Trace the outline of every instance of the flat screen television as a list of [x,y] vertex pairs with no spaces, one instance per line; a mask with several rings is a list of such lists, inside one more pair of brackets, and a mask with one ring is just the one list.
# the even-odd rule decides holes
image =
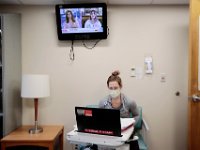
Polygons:
[[58,39],[61,40],[79,40],[100,39],[106,39],[107,37],[107,5],[104,3],[91,3],[89,4],[60,4],[55,6],[56,14],[57,29]]

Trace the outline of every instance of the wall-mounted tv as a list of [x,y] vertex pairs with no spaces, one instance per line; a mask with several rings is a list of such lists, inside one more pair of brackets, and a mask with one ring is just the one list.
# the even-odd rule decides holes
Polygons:
[[56,12],[57,29],[58,37],[59,40],[79,40],[100,39],[106,39],[107,37],[107,5],[104,3],[92,3],[88,4],[63,4],[57,5],[55,6]]

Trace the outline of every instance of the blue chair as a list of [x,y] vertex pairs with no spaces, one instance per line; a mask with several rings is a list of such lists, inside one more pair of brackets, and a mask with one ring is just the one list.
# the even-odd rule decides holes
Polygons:
[[139,116],[138,122],[136,124],[134,128],[135,132],[135,136],[139,137],[138,138],[138,142],[139,148],[141,150],[148,150],[148,149],[142,134],[141,131],[143,130],[143,126],[146,130],[150,130],[149,129],[144,119],[143,120],[142,111],[142,107],[140,106],[138,106]]

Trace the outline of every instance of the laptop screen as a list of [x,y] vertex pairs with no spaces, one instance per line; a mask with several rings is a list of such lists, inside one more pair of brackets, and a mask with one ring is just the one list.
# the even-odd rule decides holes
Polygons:
[[121,136],[121,129],[120,116],[120,112],[119,110],[109,109],[97,108],[79,107],[75,107],[75,111],[77,124],[78,132],[82,132],[89,133],[106,135],[115,136]]

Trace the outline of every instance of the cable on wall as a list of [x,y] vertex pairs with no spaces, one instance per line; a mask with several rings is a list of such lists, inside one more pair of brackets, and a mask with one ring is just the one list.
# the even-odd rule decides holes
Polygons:
[[[70,60],[73,61],[75,60],[74,47],[74,40],[71,41],[71,46],[70,50],[69,55]],[[95,41],[94,45],[90,47],[87,45],[86,45],[85,41],[82,41],[83,44],[85,48],[89,49],[93,49],[101,40],[102,39],[97,39],[99,40]],[[107,25],[107,38],[109,34],[109,29]]]
[[[87,45],[86,44],[84,40],[82,42],[84,47],[91,50],[92,49],[102,40],[100,39],[96,41],[95,41],[94,45],[90,47]],[[109,27],[107,25],[107,38],[109,34]]]
[[73,61],[75,60],[74,47],[74,40],[72,40],[71,43],[71,47],[69,55],[70,60]]
[[96,41],[93,46],[89,47],[90,46],[86,45],[85,41],[82,41],[84,47],[88,49],[93,49],[100,41],[100,39]]
[[107,38],[109,34],[109,27],[107,25]]

